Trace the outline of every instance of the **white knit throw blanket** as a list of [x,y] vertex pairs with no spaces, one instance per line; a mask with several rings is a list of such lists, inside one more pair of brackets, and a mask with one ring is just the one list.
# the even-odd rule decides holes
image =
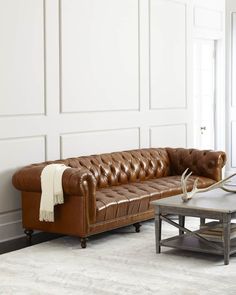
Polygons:
[[41,186],[42,190],[40,206],[39,219],[40,221],[44,221],[53,222],[54,220],[54,207],[55,205],[64,203],[63,191],[62,184],[62,176],[65,169],[70,168],[62,164],[49,164],[42,170],[41,177]]

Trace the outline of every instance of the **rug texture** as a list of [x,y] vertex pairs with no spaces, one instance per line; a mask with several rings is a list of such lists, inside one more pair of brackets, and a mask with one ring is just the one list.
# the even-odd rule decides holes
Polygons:
[[[224,266],[222,256],[209,255],[166,248],[162,247],[162,253],[157,255],[155,251],[154,221],[144,222],[140,233],[135,233],[132,226],[116,230],[108,233],[95,236],[89,239],[87,249],[81,249],[77,238],[69,237],[64,237],[0,256],[0,294],[45,295],[53,294],[60,295],[66,294],[107,295],[127,295],[134,294],[138,295],[161,294],[184,294],[188,295],[199,294],[222,294],[227,295],[236,294],[236,256],[231,256],[229,266]],[[164,222],[163,227],[163,236],[168,237],[177,233],[176,229]],[[199,220],[187,219],[187,227],[196,227]]]

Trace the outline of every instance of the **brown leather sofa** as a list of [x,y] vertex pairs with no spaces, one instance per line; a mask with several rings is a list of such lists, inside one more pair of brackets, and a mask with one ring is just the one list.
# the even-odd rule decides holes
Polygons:
[[[143,149],[66,159],[35,164],[25,167],[16,172],[13,177],[13,185],[22,192],[22,202],[23,226],[29,239],[34,229],[49,232],[77,236],[81,238],[81,247],[86,248],[86,238],[91,235],[127,225],[134,224],[137,232],[139,230],[140,222],[154,217],[154,210],[150,205],[150,201],[181,193],[180,178],[185,169],[188,168],[194,173],[189,179],[188,189],[190,190],[196,177],[200,177],[198,187],[206,187],[221,179],[222,168],[226,160],[225,152],[203,151],[194,149],[150,148]],[[63,163],[71,168],[64,171],[62,182],[64,193],[64,204],[55,206],[55,222],[39,222],[39,211],[41,192],[40,176],[42,170],[46,165],[52,163]]]

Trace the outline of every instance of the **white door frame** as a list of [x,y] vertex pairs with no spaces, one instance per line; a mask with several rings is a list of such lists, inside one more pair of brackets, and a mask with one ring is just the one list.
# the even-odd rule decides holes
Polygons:
[[216,118],[216,123],[215,127],[216,132],[215,137],[215,147],[217,150],[221,150],[225,151],[226,147],[226,140],[225,109],[226,109],[225,102],[225,40],[223,39],[218,39],[220,40],[215,40],[216,48],[216,72],[215,85],[215,96],[216,108],[215,106],[216,113],[215,120]]
[[[210,111],[213,113],[209,116],[212,116],[213,121],[212,121],[214,128],[213,133],[214,131],[212,145],[208,148],[215,149],[216,143],[215,141],[216,137],[216,127],[215,108],[215,104],[216,96],[215,98],[216,78],[216,44],[215,40],[209,39],[201,39],[197,38],[199,39],[194,39],[194,60],[194,71],[193,90],[196,86],[201,88],[196,90],[193,97],[194,99],[194,127],[195,125],[194,132],[194,144],[197,148],[202,149],[208,149],[207,145],[202,147],[202,140],[207,136],[212,136],[212,131],[209,127],[207,122],[203,122],[207,120],[204,116],[203,118],[201,112],[205,111],[204,110],[204,105],[207,105],[207,108],[209,108],[208,102],[204,103],[204,100],[199,92],[200,90],[202,94],[202,81],[203,83],[202,77],[198,76],[202,74],[201,70],[199,74],[199,69],[206,66],[202,62],[203,57],[202,46],[211,46],[212,52],[212,78],[214,79],[213,83],[214,83],[212,90],[213,107]],[[206,131],[201,130],[201,128],[205,127]],[[201,68],[198,68],[200,64]],[[204,133],[204,136],[200,135],[202,134]],[[200,52],[198,51],[200,48]],[[200,60],[198,59],[200,56]],[[208,109],[207,112],[208,114]]]
[[236,172],[236,169],[234,161],[235,147],[235,142],[233,134],[235,121],[235,115],[236,109],[234,105],[233,98],[234,60],[235,59],[234,54],[235,46],[234,41],[235,43],[235,32],[234,25],[236,9],[236,4],[235,0],[227,0],[226,3],[226,81],[227,85],[226,90],[226,137],[227,157],[226,170],[226,176],[230,175]]
[[[225,151],[225,111],[225,40],[223,34],[219,33],[220,34],[212,34],[212,36],[209,32],[205,32],[199,33],[193,35],[193,40],[198,39],[214,40],[215,42],[216,57],[215,62],[215,105],[216,103],[215,110],[215,150],[221,150]],[[193,126],[194,133],[194,137],[196,137],[197,126]]]

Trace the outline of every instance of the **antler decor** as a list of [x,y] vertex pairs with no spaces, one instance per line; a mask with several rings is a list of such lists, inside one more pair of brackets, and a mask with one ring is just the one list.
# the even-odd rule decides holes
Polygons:
[[224,187],[225,182],[227,181],[236,175],[236,173],[235,173],[220,181],[206,188],[199,189],[198,190],[197,185],[199,178],[197,178],[194,182],[193,188],[192,191],[188,192],[187,191],[187,181],[190,176],[193,173],[191,172],[186,176],[188,169],[188,167],[184,172],[181,177],[181,184],[183,193],[182,198],[183,201],[186,202],[192,198],[196,193],[205,192],[218,188],[220,188],[224,190],[224,191],[236,193],[236,190],[232,190]]

